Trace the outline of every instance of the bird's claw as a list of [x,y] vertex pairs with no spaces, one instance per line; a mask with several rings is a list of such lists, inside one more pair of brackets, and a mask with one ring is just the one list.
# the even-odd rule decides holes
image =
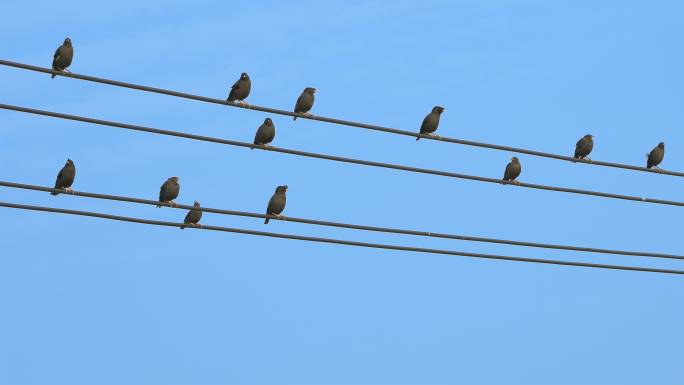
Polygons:
[[73,74],[70,70],[66,69],[64,69],[68,72],[69,72],[71,78],[73,78]]

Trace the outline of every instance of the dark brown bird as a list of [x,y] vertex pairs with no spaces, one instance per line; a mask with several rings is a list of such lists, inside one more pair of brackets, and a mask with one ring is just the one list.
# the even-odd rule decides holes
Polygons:
[[[285,221],[286,219],[285,215],[280,215],[284,209],[286,204],[286,190],[289,190],[288,186],[284,185],[285,186],[278,186],[275,191],[268,204],[266,215],[275,215],[279,221],[281,216],[282,216]],[[268,224],[270,219],[268,217],[263,224]]]
[[583,159],[586,161],[589,160],[592,164],[593,162],[591,159],[587,157],[591,152],[594,144],[593,139],[595,136],[587,134],[576,143],[576,150],[575,148],[574,158]]
[[[445,111],[444,107],[435,106],[432,110],[424,119],[421,126],[420,131],[421,134],[426,134],[430,136],[436,136],[441,140],[440,136],[434,133],[437,129],[439,125],[441,113]],[[421,137],[416,137],[417,142]]]
[[[74,181],[76,172],[75,170],[75,166],[72,160],[68,159],[64,167],[59,171],[54,188],[56,189],[59,188],[64,189],[66,194],[70,189],[72,192],[74,195],[74,190],[70,188]],[[52,192],[51,195],[55,196],[60,194],[56,192]]]
[[[160,189],[159,202],[169,203],[173,208],[173,204],[178,204],[172,201],[177,198],[179,194],[180,186],[177,181],[181,179],[176,177],[172,177],[163,183]],[[160,205],[155,206],[158,208],[163,207]]]
[[[184,223],[189,224],[190,224],[194,229],[195,225],[199,225],[201,229],[203,225],[199,223],[200,220],[202,216],[203,212],[199,210],[190,210],[187,214],[184,220]],[[198,207],[201,205],[196,201],[195,200],[194,205],[194,206]],[[182,226],[184,227],[180,227],[181,231],[182,230],[186,227]]]
[[[305,115],[311,115],[315,119],[314,115],[307,112],[313,107],[315,99],[314,93],[318,91],[317,89],[310,87],[306,87],[297,100],[294,110],[295,113],[301,113]],[[293,121],[297,119],[296,115],[293,119]]]
[[[71,65],[73,57],[74,52],[72,44],[70,39],[66,38],[63,45],[59,46],[56,51],[53,57],[52,69],[54,70],[61,71],[64,76],[65,74],[65,69],[73,78],[73,73],[66,68]],[[53,74],[51,78],[54,79],[56,75]]]
[[243,72],[238,80],[231,88],[231,90],[227,99],[228,102],[238,101],[242,106],[247,105],[248,108],[250,108],[250,104],[244,101],[249,95],[251,90],[251,81],[247,73]]
[[[259,145],[263,145],[268,146],[273,148],[273,146],[269,146],[269,143],[272,142],[275,136],[275,128],[273,123],[270,118],[266,118],[264,122],[258,129],[255,135],[254,143],[252,144]],[[253,147],[249,149],[253,149]]]
[[648,159],[647,162],[647,168],[654,168],[658,170],[664,172],[661,168],[657,167],[662,161],[664,157],[664,142],[660,142],[650,153],[646,155]]
[[503,180],[513,182],[518,185],[521,183],[515,180],[521,173],[521,165],[517,157],[510,157],[511,161],[506,167],[504,175]]

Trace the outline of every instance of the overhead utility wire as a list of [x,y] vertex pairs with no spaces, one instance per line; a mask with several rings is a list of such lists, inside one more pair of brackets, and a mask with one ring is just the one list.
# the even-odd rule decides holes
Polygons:
[[[292,222],[369,231],[410,235],[480,242],[542,248],[621,255],[664,258],[684,260],[684,256],[644,252],[637,252],[581,247],[525,242],[476,237],[419,231],[359,225],[306,219],[287,216],[286,222]],[[137,203],[157,206],[160,205],[185,209],[228,215],[277,220],[277,216],[271,215],[254,213],[185,205],[172,205],[167,203],[143,199],[76,191],[72,194],[65,193],[65,195],[75,195],[92,198]],[[39,186],[0,181],[0,186],[22,189],[49,192],[60,192],[64,194],[64,190]]]
[[[335,239],[304,236],[292,235],[232,228],[205,225],[201,228],[197,227],[193,229],[219,231],[296,240],[337,244],[371,248],[428,253],[470,257],[547,264],[621,270],[673,274],[684,275],[684,271],[663,269],[622,266],[550,260],[504,256],[445,250],[400,246],[350,241]],[[175,227],[188,226],[188,224],[141,219],[90,212],[34,206],[0,202],[1,207],[75,215],[101,218],[113,220],[161,226]]]
[[[161,94],[234,107],[247,108],[239,103],[218,99],[133,84],[78,74],[73,74],[73,78],[94,82]],[[519,153],[580,163],[585,163],[572,157],[517,148],[445,137],[441,137],[441,141],[466,145]],[[392,133],[402,135],[430,139],[435,139],[430,136],[414,132],[355,122],[317,116],[314,120],[336,124]],[[596,165],[626,169],[684,177],[684,173],[678,172],[651,169],[643,167],[599,161],[593,161],[592,165]],[[0,60],[0,65],[9,66],[34,71],[69,77],[58,71],[4,60]],[[253,105],[249,109],[258,111],[307,119],[312,119],[308,115]]]
[[267,146],[255,145],[251,143],[241,142],[159,129],[89,118],[4,104],[0,104],[0,109],[4,109],[77,121],[159,134],[241,147],[256,148],[277,152],[341,162],[414,172],[428,174],[493,183],[515,185],[522,187],[604,197],[608,198],[678,206],[684,206],[684,202],[672,201],[630,196],[576,189],[549,186],[518,182],[505,181],[500,179],[475,176],[463,174],[383,163],[327,155]]

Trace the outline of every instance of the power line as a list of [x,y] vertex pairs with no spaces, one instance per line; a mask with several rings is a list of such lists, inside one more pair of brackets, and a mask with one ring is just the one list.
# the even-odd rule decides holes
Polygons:
[[[419,231],[367,226],[333,222],[305,219],[288,216],[286,222],[292,222],[369,231],[429,237],[470,241],[511,245],[541,248],[610,254],[663,258],[684,260],[684,256],[644,252],[637,252],[581,247],[546,244],[475,237]],[[186,205],[172,205],[152,200],[100,194],[79,191],[72,194],[84,197],[144,204],[156,206],[161,205],[189,210],[195,210],[220,214],[245,217],[278,219],[273,215],[253,213]],[[49,192],[63,192],[63,190],[39,186],[0,181],[0,186],[22,189]]]
[[[247,108],[236,102],[229,102],[225,100],[206,97],[156,88],[83,75],[73,74],[73,78],[94,82],[166,95],[234,107]],[[441,141],[445,142],[525,154],[542,157],[568,161],[575,163],[585,163],[572,157],[512,147],[477,142],[445,137],[441,137]],[[426,139],[435,139],[430,136],[414,132],[355,122],[317,116],[314,120],[330,123],[361,128]],[[684,173],[664,170],[660,171],[643,167],[600,161],[593,161],[592,165],[597,165],[618,168],[684,177]],[[3,60],[0,60],[0,65],[14,67],[33,71],[65,76],[60,71]],[[311,117],[298,113],[253,105],[249,109],[258,111],[307,119],[311,119]]]
[[[350,241],[335,239],[293,235],[249,230],[214,226],[203,225],[203,228],[195,227],[193,229],[218,231],[296,240],[327,243],[373,248],[426,253],[462,256],[489,259],[572,266],[647,272],[684,275],[684,271],[674,270],[597,264],[527,258],[444,250],[390,245]],[[101,218],[113,220],[161,226],[176,227],[187,226],[187,224],[142,219],[90,212],[34,206],[0,202],[1,207],[75,215]]]
[[256,148],[277,152],[309,157],[356,164],[435,175],[500,184],[507,184],[521,187],[588,195],[617,199],[677,206],[684,206],[684,202],[663,200],[584,190],[517,182],[515,183],[495,178],[491,178],[434,170],[369,161],[280,148],[275,148],[248,143],[203,136],[172,131],[114,122],[77,116],[4,104],[0,104],[0,109],[4,109],[89,123],[171,136],[241,147]]

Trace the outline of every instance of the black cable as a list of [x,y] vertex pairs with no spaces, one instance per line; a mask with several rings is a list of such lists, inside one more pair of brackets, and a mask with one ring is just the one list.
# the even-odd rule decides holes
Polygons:
[[[684,260],[684,256],[644,252],[636,252],[569,246],[536,243],[495,239],[438,233],[358,225],[298,218],[287,216],[286,222],[292,222],[369,231],[430,237],[511,245],[542,248],[621,255],[664,258]],[[196,210],[220,214],[264,219],[268,218],[276,220],[277,216],[254,213],[185,205],[173,205],[179,209]],[[171,206],[170,204],[151,200],[118,196],[99,194],[79,191],[69,195],[77,195],[92,198],[153,205]],[[64,190],[39,186],[0,181],[0,186],[47,192],[63,192]]]
[[[232,228],[203,225],[203,228],[193,227],[197,229],[219,231],[278,238],[356,246],[363,247],[427,253],[450,255],[502,260],[537,263],[597,268],[660,273],[684,275],[684,271],[674,270],[608,265],[574,262],[538,259],[503,256],[433,249],[409,247],[350,241],[334,239],[292,235]],[[0,207],[4,207],[28,210],[41,211],[101,218],[129,222],[153,225],[175,227],[187,226],[188,224],[149,220],[105,214],[72,210],[43,207],[0,202]]]
[[[83,75],[73,74],[73,78],[127,88],[173,96],[205,102],[243,108],[247,108],[239,103],[189,94],[106,79]],[[445,142],[519,153],[580,163],[585,163],[572,157],[505,146],[483,143],[452,138],[442,137],[440,141]],[[420,138],[435,139],[430,136],[414,132],[355,122],[317,116],[313,120],[324,122],[373,130]],[[669,171],[660,171],[643,167],[598,161],[591,164],[625,169],[684,177],[684,173]],[[0,60],[0,65],[9,66],[34,71],[69,77],[58,71],[4,60]],[[275,114],[290,116],[297,116],[298,118],[311,119],[309,116],[293,112],[251,105],[249,109]]]
[[[342,162],[421,173],[501,184],[517,185],[515,183],[495,178],[490,178],[412,167],[340,157],[294,150],[256,145],[250,143],[234,141],[153,128],[95,119],[34,109],[3,104],[0,104],[0,108],[10,110],[65,119],[146,132],[216,143],[242,147],[255,148],[296,155]],[[677,206],[684,206],[684,202],[673,201],[645,198],[575,189],[516,182],[518,186],[543,190],[556,191],[634,201]]]

